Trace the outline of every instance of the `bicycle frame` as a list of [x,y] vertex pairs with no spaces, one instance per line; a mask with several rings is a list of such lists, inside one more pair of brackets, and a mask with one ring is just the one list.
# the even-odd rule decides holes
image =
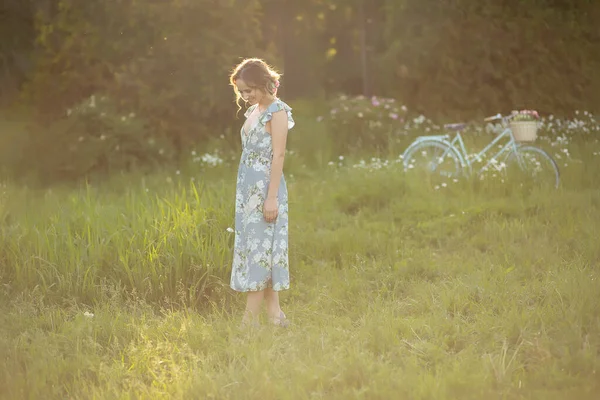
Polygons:
[[[414,142],[415,144],[427,140],[437,140],[443,142],[451,148],[457,151],[460,158],[459,160],[463,168],[467,167],[470,172],[472,172],[472,165],[471,158],[478,162],[495,146],[502,140],[508,137],[509,141],[482,167],[477,171],[480,172],[486,169],[494,162],[491,160],[497,160],[502,154],[506,153],[506,158],[513,151],[517,151],[517,143],[513,136],[512,132],[509,128],[505,128],[502,133],[492,140],[487,146],[474,156],[470,158],[460,132],[457,132],[453,139],[449,140],[452,135],[421,136]],[[441,155],[442,158],[446,156],[447,152]]]
[[[487,169],[493,162],[492,160],[498,160],[501,155],[506,154],[505,159],[509,155],[511,151],[517,151],[517,144],[511,131],[509,128],[505,128],[503,132],[495,138],[483,149],[471,158],[478,162],[480,162],[489,151],[501,141],[507,137],[509,138],[508,142],[496,153],[488,161],[479,171]],[[466,166],[472,171],[472,165],[471,160],[469,157],[460,132],[457,132],[456,136],[449,144],[455,148],[457,143],[459,144]]]

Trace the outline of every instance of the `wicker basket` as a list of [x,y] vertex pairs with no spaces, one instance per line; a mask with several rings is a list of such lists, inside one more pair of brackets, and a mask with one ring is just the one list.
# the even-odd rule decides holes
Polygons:
[[513,133],[515,140],[521,142],[531,142],[535,141],[537,137],[537,133],[538,125],[536,121],[511,121],[509,125]]

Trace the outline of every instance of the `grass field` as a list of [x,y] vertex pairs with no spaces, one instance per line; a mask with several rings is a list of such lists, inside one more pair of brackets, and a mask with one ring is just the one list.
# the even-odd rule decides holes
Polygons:
[[[600,388],[600,177],[600,148],[596,134],[557,140],[562,130],[541,143],[560,143],[563,187],[557,191],[528,190],[497,179],[451,182],[437,189],[417,181],[396,166],[381,161],[317,154],[308,163],[301,150],[292,152],[285,164],[290,196],[290,246],[292,290],[282,295],[282,304],[293,325],[287,330],[264,325],[256,330],[239,330],[244,298],[228,289],[231,256],[235,159],[215,167],[169,171],[151,176],[128,176],[78,188],[29,189],[8,183],[2,187],[0,241],[0,398],[13,399],[449,399],[596,399]],[[301,138],[291,142],[302,150]]]

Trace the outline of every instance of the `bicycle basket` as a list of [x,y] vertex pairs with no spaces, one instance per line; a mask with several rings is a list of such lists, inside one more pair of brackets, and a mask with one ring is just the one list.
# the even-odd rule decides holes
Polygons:
[[537,121],[510,121],[509,126],[513,133],[515,140],[521,142],[532,142],[536,140],[537,136],[537,132],[538,126]]

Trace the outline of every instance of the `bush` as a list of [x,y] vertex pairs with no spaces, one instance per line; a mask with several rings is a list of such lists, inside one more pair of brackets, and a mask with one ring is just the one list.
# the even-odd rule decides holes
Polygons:
[[132,112],[120,112],[113,101],[107,96],[93,96],[68,110],[64,116],[54,121],[45,129],[38,125],[32,133],[32,140],[27,145],[26,154],[35,155],[35,163],[30,164],[41,179],[45,181],[49,180],[66,179],[70,180],[133,169],[137,167],[154,165],[172,158],[175,150],[168,138],[148,129],[148,121]]
[[363,96],[350,97],[342,94],[332,102],[330,113],[327,119],[331,132],[336,136],[335,140],[339,145],[339,150],[345,153],[362,149],[375,150],[386,150],[391,139],[402,134],[407,111],[406,107],[399,105],[395,99],[378,97],[367,98]]
[[534,107],[544,113],[556,112],[564,115],[578,109],[597,111],[600,106],[600,81],[595,73],[600,65],[600,52],[591,49],[600,38],[597,23],[600,12],[599,3],[590,1],[498,1],[494,0],[464,1],[409,0],[398,2],[388,1],[382,10],[379,49],[373,56],[373,87],[378,93],[401,99],[414,109],[436,118],[447,116],[453,119],[470,119],[492,114],[498,111]]
[[[40,14],[37,28],[38,62],[26,92],[45,121],[64,115],[64,110],[96,93],[102,93],[111,97],[118,108],[130,110],[148,121],[147,128],[167,134],[177,152],[185,151],[191,144],[225,131],[235,113],[232,92],[228,85],[228,76],[231,69],[243,56],[266,56],[257,46],[260,40],[259,17],[260,9],[257,1],[240,0],[220,1],[205,0],[174,2],[138,2],[130,0],[108,0],[100,2],[82,2],[74,0],[63,0],[55,13]],[[102,121],[101,127],[92,130],[103,130],[107,122]]]

